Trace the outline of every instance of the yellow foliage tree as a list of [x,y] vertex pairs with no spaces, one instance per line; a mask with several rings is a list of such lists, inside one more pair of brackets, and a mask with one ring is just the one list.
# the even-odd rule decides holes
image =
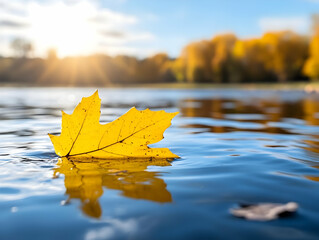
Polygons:
[[214,82],[236,82],[237,80],[235,79],[236,75],[236,64],[233,57],[233,49],[237,40],[236,36],[232,34],[225,34],[214,37],[211,42],[213,54],[211,60],[211,64],[213,79]]
[[210,80],[211,72],[209,64],[210,54],[211,50],[210,49],[210,43],[205,40],[204,41],[192,43],[187,46],[183,50],[182,54],[180,57],[180,61],[182,61],[181,65],[185,66],[185,77],[188,82],[206,82]]
[[178,58],[174,61],[171,61],[169,67],[171,70],[177,82],[184,82],[186,78],[185,73],[185,64],[183,60],[184,59]]
[[231,78],[236,71],[232,54],[233,48],[237,39],[234,34],[226,34],[222,35],[219,35],[209,41],[205,40],[198,42],[191,43],[184,48],[180,57],[175,62],[173,66],[175,76],[180,82],[183,78],[188,82],[223,82],[232,81]]
[[268,81],[272,79],[269,72],[266,68],[266,64],[268,55],[267,53],[267,49],[260,39],[250,39],[248,40],[238,40],[234,47],[233,54],[236,60],[239,62],[240,66],[239,80],[242,82],[255,82]]
[[273,72],[273,73],[280,82],[285,82],[289,80],[296,79],[301,76],[302,70],[303,65],[308,55],[308,39],[304,37],[290,31],[284,31],[280,32],[270,32],[265,34],[261,39],[267,50],[267,55],[265,58],[265,62],[267,69]]
[[314,80],[318,80],[319,78],[319,15],[314,15],[313,18],[313,28],[314,34],[310,44],[309,55],[310,55],[305,64],[304,69],[303,69],[305,74],[309,77]]
[[170,82],[174,81],[174,77],[171,68],[170,70],[170,65],[171,61],[166,53],[159,53],[155,55],[145,59],[141,61],[138,67],[138,75],[137,77],[140,82],[150,82],[155,83],[166,82]]

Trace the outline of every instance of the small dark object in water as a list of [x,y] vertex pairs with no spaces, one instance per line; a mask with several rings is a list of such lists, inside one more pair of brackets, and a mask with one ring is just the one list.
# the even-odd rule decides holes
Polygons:
[[267,221],[276,219],[279,217],[292,213],[296,211],[298,207],[298,204],[294,202],[289,202],[285,204],[270,203],[250,204],[240,205],[240,207],[235,209],[231,209],[230,212],[235,216],[244,218],[248,220]]

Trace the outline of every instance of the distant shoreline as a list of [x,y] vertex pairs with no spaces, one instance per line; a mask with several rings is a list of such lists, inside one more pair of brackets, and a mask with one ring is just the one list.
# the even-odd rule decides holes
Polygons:
[[314,91],[319,92],[319,82],[292,82],[290,83],[239,83],[235,84],[229,83],[220,84],[206,83],[167,83],[129,84],[114,84],[102,86],[78,86],[56,85],[54,86],[50,85],[24,84],[13,83],[7,84],[0,84],[0,88],[90,88],[94,87],[99,88],[157,88],[188,89],[203,89],[201,88],[209,89],[220,88],[224,88],[247,89],[261,89],[296,90],[304,90],[308,92]]

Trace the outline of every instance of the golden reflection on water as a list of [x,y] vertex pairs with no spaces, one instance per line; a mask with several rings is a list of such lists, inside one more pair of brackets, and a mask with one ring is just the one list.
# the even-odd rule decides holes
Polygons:
[[117,160],[104,160],[72,161],[65,158],[59,159],[58,166],[55,170],[54,175],[62,174],[66,176],[64,182],[69,202],[72,199],[79,199],[81,202],[81,208],[83,213],[91,217],[98,218],[102,215],[102,208],[99,202],[99,198],[104,194],[104,187],[108,189],[120,190],[123,196],[136,199],[141,199],[163,203],[172,202],[172,197],[170,193],[166,188],[166,183],[159,177],[158,173],[146,171],[148,166],[170,166],[170,161],[163,159],[153,159],[149,160],[141,159]]
[[[281,124],[287,122],[287,119],[301,120],[305,121],[305,125],[315,126],[319,126],[319,101],[318,97],[313,97],[309,96],[300,100],[282,101],[276,98],[258,99],[251,101],[242,101],[245,99],[186,99],[182,101],[180,111],[183,116],[192,118],[196,117],[211,118],[217,120],[227,120],[237,124],[230,126],[219,121],[219,125],[189,124],[185,125],[186,128],[203,128],[210,132],[217,133],[223,133],[237,131],[257,132],[283,134],[302,134],[302,132],[297,133]],[[317,163],[319,151],[319,132],[313,132],[312,134],[304,133],[313,140],[300,140],[306,145],[302,147],[306,152],[310,159],[314,159],[313,163]],[[256,128],[251,127],[247,128],[239,125],[240,122],[253,123],[261,124],[262,127]],[[308,179],[314,181],[319,181],[319,176],[304,176]],[[280,145],[265,145],[268,147],[280,147]],[[317,165],[311,167],[319,169]],[[257,118],[252,116],[257,114]]]
[[[310,180],[319,182],[319,176],[305,176],[306,178]],[[314,168],[319,169],[319,166],[311,166]]]
[[312,152],[319,154],[319,137],[317,142],[317,140],[304,140],[304,141],[307,145],[308,146],[303,148],[305,149]]
[[[290,134],[289,130],[284,127],[278,127],[275,123],[282,123],[284,119],[290,118],[303,120],[310,125],[319,125],[319,99],[309,97],[302,100],[290,101],[280,101],[280,99],[273,98],[261,99],[254,99],[250,101],[243,101],[239,99],[186,99],[182,100],[180,111],[183,116],[192,118],[197,117],[211,118],[217,120],[229,120],[235,122],[257,123],[262,124],[262,128],[249,128],[230,126],[219,124],[215,126],[199,124],[192,124],[186,125],[183,127],[196,128],[202,128],[209,129],[210,132],[221,133],[236,131],[247,131],[271,133],[275,133]],[[257,118],[253,116],[260,115]]]
[[305,120],[306,120],[308,124],[313,125],[319,125],[319,115],[318,117],[319,111],[319,101],[317,101],[313,99],[305,99],[304,104],[305,116]]

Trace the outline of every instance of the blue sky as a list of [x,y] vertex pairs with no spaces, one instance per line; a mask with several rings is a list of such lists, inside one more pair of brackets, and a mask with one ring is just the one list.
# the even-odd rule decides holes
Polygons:
[[[83,0],[79,1],[71,0],[66,1],[58,0],[27,1],[17,0],[7,1],[0,0],[0,4],[5,5],[15,4],[19,8],[27,9],[25,15],[29,16],[22,20],[28,22],[28,26],[37,25],[33,17],[36,13],[46,6],[47,11],[55,4],[59,3],[68,15],[76,16],[89,6],[93,4],[92,16],[99,16],[99,27],[94,26],[94,31],[102,33],[105,39],[86,39],[86,36],[93,31],[83,32],[84,37],[79,33],[78,38],[87,40],[79,43],[78,48],[74,48],[69,54],[88,54],[93,51],[108,53],[112,55],[121,54],[135,55],[143,57],[160,51],[176,57],[187,43],[202,39],[209,39],[218,33],[233,32],[241,38],[259,37],[264,32],[270,30],[280,30],[289,29],[304,34],[310,34],[310,18],[312,14],[319,13],[319,0],[225,0],[139,0],[115,0],[93,1]],[[14,24],[1,24],[9,22],[3,19],[0,12],[0,51],[10,54],[4,45],[16,35],[23,37],[22,31],[19,35],[19,29],[15,27],[15,31],[1,31],[5,28],[10,28]],[[36,42],[40,47],[36,54],[41,55],[46,47],[51,47],[44,42],[50,42],[50,40],[39,34],[37,38],[32,39],[36,30],[32,30],[33,34],[25,33],[30,40]],[[86,7],[78,8],[78,13],[73,13],[74,7],[68,8],[63,6],[77,5],[84,2]],[[52,42],[52,44],[60,45],[61,50],[63,41],[62,38]],[[70,30],[64,30],[66,38],[69,32],[76,28],[69,24]],[[69,46],[65,43],[65,55],[74,44]],[[54,25],[50,25],[51,29],[55,29]],[[93,46],[86,47],[89,43]],[[79,49],[85,49],[82,53]],[[81,18],[77,22],[82,22]],[[95,50],[94,44],[97,46]]]
[[[174,55],[178,54],[182,45],[188,44],[188,42],[205,38],[210,38],[217,34],[227,32],[233,32],[240,37],[245,38],[260,36],[265,31],[272,29],[279,30],[289,28],[298,32],[305,34],[309,33],[310,23],[310,16],[315,13],[319,13],[319,1],[303,0],[268,0],[264,1],[260,0],[203,0],[199,1],[193,0],[169,0],[155,1],[133,0],[115,2],[111,1],[104,1],[103,5],[112,9],[134,15],[140,16],[142,20],[140,26],[145,30],[153,33],[158,40],[158,47],[163,49]],[[263,21],[271,20],[268,26],[262,26]]]

